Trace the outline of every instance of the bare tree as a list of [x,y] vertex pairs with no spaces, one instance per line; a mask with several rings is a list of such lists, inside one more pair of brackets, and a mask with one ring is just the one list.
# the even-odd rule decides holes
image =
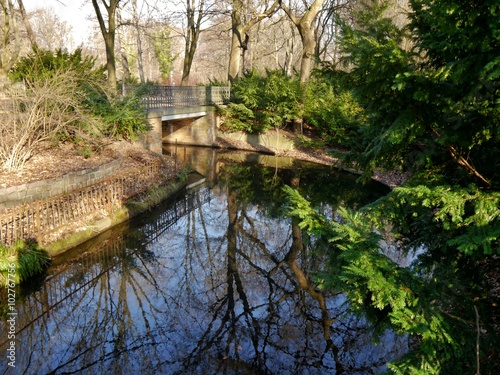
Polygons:
[[336,17],[349,17],[352,11],[354,0],[326,0],[324,6],[317,19],[316,30],[317,39],[315,55],[323,62],[328,61],[335,63],[339,60],[339,51],[337,43],[340,31],[340,26]]
[[[117,31],[117,39],[119,44],[119,48],[121,60],[122,72],[122,79],[123,85],[127,81],[131,79],[131,74],[128,55],[127,46],[127,36],[124,28],[122,27],[118,33]],[[121,18],[121,12],[117,12],[116,17],[118,24],[123,25],[123,22]]]
[[[250,37],[248,33],[250,29],[267,17],[273,14],[277,10],[280,0],[275,0],[271,6],[264,5],[262,12],[258,12],[258,6],[253,9],[248,9],[247,4],[241,0],[233,0],[231,16],[232,25],[231,23],[232,36],[228,72],[228,80],[233,81],[240,73],[242,62],[242,57],[247,49]],[[245,16],[250,13],[249,17]]]
[[12,0],[0,0],[0,5],[2,13],[2,18],[1,23],[2,31],[0,43],[0,83],[6,80],[7,73],[17,61],[21,46],[21,39],[16,17],[16,10],[14,7]]
[[32,47],[34,48],[38,45],[37,44],[34,32],[33,31],[28,17],[22,0],[17,0],[21,15],[24,24],[26,29],[26,31]]
[[205,0],[186,0],[186,18],[187,24],[185,38],[185,45],[183,69],[181,85],[185,85],[189,84],[189,79],[192,66],[200,35],[202,31],[202,23],[208,14]]
[[[134,48],[135,50],[137,67],[140,81],[145,82],[144,62],[143,43],[143,39],[145,35],[145,30],[147,30],[150,17],[145,14],[151,13],[152,8],[147,1],[142,1],[140,5],[141,9],[139,9],[137,0],[133,0],[124,3],[124,9],[121,9],[119,16],[118,25],[120,28],[127,29],[132,28],[133,32],[133,37],[123,30],[122,39],[127,34],[128,38],[127,42],[133,39]],[[121,46],[122,62],[126,62],[127,58],[125,49],[123,45]],[[124,64],[124,74],[127,70]],[[145,13],[143,13],[143,9],[147,9]]]
[[52,8],[39,8],[30,13],[30,20],[35,37],[35,43],[38,47],[49,50],[54,50],[68,48],[73,45],[72,26],[67,22],[59,18]]
[[296,7],[293,10],[291,6],[284,5],[282,0],[280,0],[280,5],[287,15],[297,28],[301,38],[303,50],[300,73],[300,78],[301,82],[308,82],[314,62],[314,55],[316,47],[316,29],[314,23],[323,6],[324,0],[314,0],[310,5],[304,0],[304,7]]
[[[102,35],[105,43],[106,55],[106,63],[108,75],[108,85],[111,92],[116,92],[116,75],[115,52],[116,21],[116,14],[121,0],[109,0],[109,3],[104,0],[92,0],[92,4],[94,8]],[[107,17],[107,24],[102,12],[100,4],[103,6]]]

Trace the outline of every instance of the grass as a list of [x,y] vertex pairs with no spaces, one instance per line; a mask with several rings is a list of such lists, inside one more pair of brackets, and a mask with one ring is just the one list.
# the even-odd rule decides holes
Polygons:
[[4,287],[8,281],[12,281],[17,285],[42,272],[47,268],[50,263],[50,257],[44,249],[40,248],[37,242],[31,238],[27,240],[19,240],[11,247],[6,247],[0,244],[0,282]]

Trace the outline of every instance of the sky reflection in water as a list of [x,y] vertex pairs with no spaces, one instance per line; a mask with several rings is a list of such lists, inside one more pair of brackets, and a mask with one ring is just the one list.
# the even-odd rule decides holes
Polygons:
[[[220,172],[215,181],[208,182],[140,217],[86,244],[53,265],[45,279],[17,305],[17,373],[38,374],[50,373],[199,374],[364,374],[380,372],[387,361],[400,357],[407,350],[406,340],[386,331],[376,346],[372,341],[372,329],[360,318],[349,314],[344,296],[318,292],[308,276],[325,263],[319,254],[312,256],[297,225],[283,215],[284,202],[281,190],[282,183],[297,185],[316,207],[330,217],[335,217],[335,209],[340,203],[355,207],[374,200],[384,189],[375,185],[362,189],[354,184],[355,176],[319,168],[311,169],[298,164],[287,170],[225,162],[220,165]],[[0,331],[2,354],[6,345],[3,341],[7,325],[4,318]],[[10,373],[4,360],[0,364],[0,373]]]

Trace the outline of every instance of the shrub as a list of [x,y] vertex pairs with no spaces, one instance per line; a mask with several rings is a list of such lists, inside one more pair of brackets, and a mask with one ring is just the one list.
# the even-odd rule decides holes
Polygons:
[[218,106],[217,109],[224,119],[222,126],[222,130],[231,132],[240,131],[244,131],[250,133],[254,131],[253,121],[254,119],[254,112],[248,108],[244,104],[236,103],[229,103],[229,106]]
[[0,103],[3,114],[3,120],[0,124],[0,162],[3,167],[10,169],[21,168],[28,159],[36,152],[38,145],[42,142],[58,138],[71,139],[90,139],[90,135],[99,134],[99,124],[95,117],[89,112],[83,103],[85,99],[85,92],[78,89],[79,78],[72,70],[62,71],[58,70],[47,76],[43,76],[36,80],[27,81],[26,88],[23,92],[6,92],[6,99]]
[[135,139],[137,134],[143,133],[149,131],[150,127],[146,120],[146,112],[140,102],[139,96],[134,94],[121,98],[117,98],[114,100],[110,100],[98,94],[93,96],[87,104],[95,116],[99,118],[101,122],[101,131],[103,135],[115,138]]
[[18,61],[9,73],[9,77],[14,81],[21,82],[25,82],[29,84],[51,77],[57,72],[64,71],[73,71],[75,76],[79,78],[78,86],[86,87],[90,84],[101,84],[106,82],[105,71],[105,67],[95,68],[96,57],[82,56],[82,49],[76,49],[73,53],[69,53],[60,49],[54,52],[53,51],[34,48],[32,52]]
[[327,72],[324,72],[310,81],[306,89],[304,109],[304,122],[311,126],[318,131],[319,135],[326,145],[339,146],[353,150],[358,150],[361,144],[360,139],[360,126],[366,122],[365,113],[350,90],[342,89],[340,84],[336,78],[329,77]]
[[288,77],[280,71],[267,71],[265,76],[256,71],[251,71],[235,81],[232,86],[231,95],[231,104],[225,114],[229,119],[226,124],[231,130],[242,130],[259,133],[274,128],[278,129],[284,127],[295,119],[301,117],[303,109],[302,102],[303,91],[300,82],[295,78]]
[[59,50],[54,52],[34,48],[32,53],[18,62],[9,74],[11,78],[25,83],[26,89],[23,95],[7,95],[8,99],[4,103],[5,120],[0,126],[0,163],[7,168],[20,168],[34,153],[38,144],[43,141],[71,141],[87,150],[91,150],[100,146],[100,137],[105,136],[130,139],[149,130],[144,111],[137,96],[131,95],[121,98],[117,98],[107,92],[107,86],[104,68],[94,68],[95,58],[83,56],[81,50],[70,53]]
[[249,72],[233,83],[231,93],[231,104],[220,109],[221,113],[225,119],[224,125],[229,131],[264,132],[273,128],[278,129],[284,127],[298,119],[303,118],[304,122],[317,130],[323,142],[329,145],[348,147],[355,150],[360,146],[360,125],[366,122],[363,109],[358,103],[351,91],[342,88],[341,77],[334,75],[330,70],[325,70],[316,74],[307,84],[301,84],[298,79],[287,76],[280,71],[267,71],[266,76],[254,71]]

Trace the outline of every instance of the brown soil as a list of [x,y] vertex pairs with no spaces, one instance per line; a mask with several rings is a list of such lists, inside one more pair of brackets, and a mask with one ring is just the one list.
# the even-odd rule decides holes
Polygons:
[[[157,155],[129,142],[123,141],[119,142],[109,142],[101,151],[92,153],[90,157],[84,157],[82,153],[72,144],[62,144],[58,147],[54,148],[47,145],[42,146],[34,156],[26,163],[22,169],[16,170],[9,170],[4,168],[0,168],[0,188],[4,188],[12,186],[16,186],[35,181],[57,177],[63,175],[80,170],[91,168],[113,161],[121,156],[123,169],[144,165],[146,162],[161,157]],[[171,166],[172,177],[176,174],[175,167],[176,164],[169,157],[163,156],[164,163]]]

